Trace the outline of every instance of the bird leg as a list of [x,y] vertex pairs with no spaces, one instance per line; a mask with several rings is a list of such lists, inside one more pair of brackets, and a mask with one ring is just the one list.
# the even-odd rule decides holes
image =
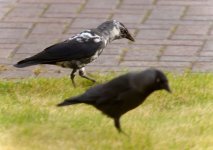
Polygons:
[[95,83],[96,81],[95,80],[91,78],[86,75],[85,68],[84,67],[80,69],[79,70],[79,75],[84,78],[89,80]]
[[120,124],[119,118],[114,118],[114,124],[119,133],[123,132],[122,131]]
[[70,78],[75,89],[76,87],[76,85],[74,80],[75,76],[75,71],[76,73],[77,69],[73,69],[70,75]]
[[120,124],[120,120],[119,119],[121,118],[114,118],[114,124],[119,133],[121,133],[128,137],[129,137],[121,128]]

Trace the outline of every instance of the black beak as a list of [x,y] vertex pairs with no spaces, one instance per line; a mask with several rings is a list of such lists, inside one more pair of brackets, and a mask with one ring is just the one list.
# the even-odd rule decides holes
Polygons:
[[164,88],[167,92],[172,93],[172,92],[168,84],[166,84],[165,83]]
[[135,41],[131,34],[128,32],[127,32],[126,36],[127,40],[128,38],[129,40],[134,42]]

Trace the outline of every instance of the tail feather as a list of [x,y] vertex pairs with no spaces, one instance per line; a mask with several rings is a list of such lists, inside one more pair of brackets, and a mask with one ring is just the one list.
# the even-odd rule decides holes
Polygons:
[[71,98],[73,99],[67,99],[65,100],[61,103],[57,104],[58,108],[59,107],[70,105],[81,103],[80,101],[75,98]]
[[20,61],[16,64],[14,64],[14,67],[21,68],[30,66],[40,64],[38,61],[35,61],[26,59],[21,61]]

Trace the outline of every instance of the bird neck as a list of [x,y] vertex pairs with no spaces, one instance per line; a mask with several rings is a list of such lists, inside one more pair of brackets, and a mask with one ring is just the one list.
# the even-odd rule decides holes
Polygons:
[[118,28],[114,27],[111,28],[113,29],[106,28],[98,27],[99,32],[100,32],[107,42],[108,43],[112,42],[114,40],[118,39],[120,36],[120,30]]

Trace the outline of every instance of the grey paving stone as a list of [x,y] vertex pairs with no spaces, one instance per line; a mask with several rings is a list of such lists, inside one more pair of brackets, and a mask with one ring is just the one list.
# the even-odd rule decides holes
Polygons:
[[169,37],[170,32],[169,30],[155,29],[151,29],[149,30],[140,30],[136,37],[139,39],[154,39],[152,40],[157,39],[167,39],[168,35]]
[[194,72],[213,72],[213,27],[212,23],[213,17],[213,0],[121,0],[57,0],[1,0],[0,5],[0,64],[8,69],[0,72],[0,78],[16,78],[35,77],[34,71],[38,68],[42,67],[42,72],[37,76],[54,77],[67,76],[71,70],[49,65],[36,66],[20,69],[11,66],[16,62],[22,59],[33,55],[41,51],[52,44],[62,41],[86,29],[96,27],[101,23],[110,19],[116,19],[124,23],[125,25],[135,37],[136,42],[130,42],[126,39],[113,41],[103,52],[101,56],[87,67],[88,72],[107,72],[111,71],[122,72],[130,70],[140,70],[153,67],[166,71],[177,72],[181,73],[190,69]]

